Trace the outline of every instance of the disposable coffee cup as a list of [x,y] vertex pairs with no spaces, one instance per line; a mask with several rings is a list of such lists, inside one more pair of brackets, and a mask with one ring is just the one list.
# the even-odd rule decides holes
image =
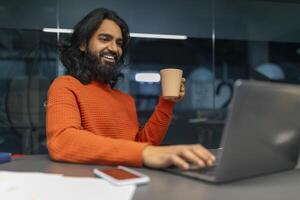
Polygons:
[[167,99],[171,99],[179,97],[181,81],[183,72],[182,70],[174,68],[168,68],[160,70],[161,81],[162,91],[162,96]]

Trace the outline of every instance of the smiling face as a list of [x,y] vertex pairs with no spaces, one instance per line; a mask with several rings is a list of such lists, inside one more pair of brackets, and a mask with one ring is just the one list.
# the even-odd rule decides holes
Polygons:
[[82,44],[80,47],[81,52],[82,51],[87,51],[94,56],[97,57],[101,65],[106,66],[113,66],[117,65],[123,53],[122,47],[123,43],[123,41],[122,32],[120,28],[114,21],[107,19],[105,19],[97,30],[90,39],[86,49],[86,44]]

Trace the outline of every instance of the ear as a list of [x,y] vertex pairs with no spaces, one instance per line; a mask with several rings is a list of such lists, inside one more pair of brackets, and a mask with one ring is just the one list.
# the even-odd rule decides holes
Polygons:
[[86,49],[86,42],[82,42],[84,43],[81,43],[79,49],[80,47],[80,51],[84,52]]

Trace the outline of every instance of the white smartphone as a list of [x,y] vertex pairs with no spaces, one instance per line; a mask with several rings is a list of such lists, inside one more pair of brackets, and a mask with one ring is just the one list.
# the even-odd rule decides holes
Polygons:
[[127,167],[122,166],[118,166],[116,167],[112,167],[101,169],[96,168],[93,170],[94,174],[116,185],[120,185],[137,184],[144,184],[150,182],[150,177],[149,177],[146,175],[134,170]]

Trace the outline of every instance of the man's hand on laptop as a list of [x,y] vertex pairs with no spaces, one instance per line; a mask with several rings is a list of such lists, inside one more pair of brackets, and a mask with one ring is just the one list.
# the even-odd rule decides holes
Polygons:
[[191,166],[198,166],[199,168],[203,168],[212,166],[216,159],[214,155],[212,154],[205,148],[202,145],[197,144],[193,145],[183,145],[161,146],[148,146],[144,149],[143,154],[143,164],[148,167],[153,168],[165,168],[173,165],[183,170],[187,170],[191,168]]

